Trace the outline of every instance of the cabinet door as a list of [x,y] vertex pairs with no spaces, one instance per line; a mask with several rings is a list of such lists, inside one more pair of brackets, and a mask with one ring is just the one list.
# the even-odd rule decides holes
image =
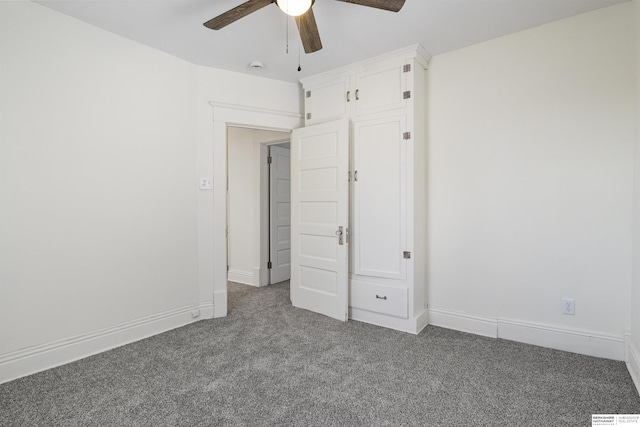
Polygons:
[[406,280],[406,260],[403,256],[403,252],[409,250],[406,246],[407,238],[407,141],[402,140],[406,125],[406,116],[401,116],[354,122],[353,127],[353,242],[352,274],[359,275]]
[[356,74],[354,84],[355,112],[355,116],[359,116],[397,109],[405,108],[407,102],[404,98],[404,93],[406,86],[406,75],[403,66],[396,63],[384,66],[376,67]]
[[315,85],[305,88],[305,125],[311,125],[326,122],[342,118],[348,117],[348,104],[352,99],[352,95],[349,91],[350,78],[344,77]]

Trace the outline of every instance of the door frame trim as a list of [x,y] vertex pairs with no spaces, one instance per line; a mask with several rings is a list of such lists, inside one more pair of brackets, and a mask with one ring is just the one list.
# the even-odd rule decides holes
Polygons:
[[227,255],[226,220],[227,204],[226,195],[227,169],[227,126],[287,132],[305,125],[302,114],[276,110],[252,107],[236,104],[209,102],[212,109],[212,125],[213,137],[205,155],[209,156],[213,180],[213,199],[211,204],[210,193],[199,191],[198,222],[198,254],[199,286],[201,295],[213,295],[214,317],[225,317],[227,313]]

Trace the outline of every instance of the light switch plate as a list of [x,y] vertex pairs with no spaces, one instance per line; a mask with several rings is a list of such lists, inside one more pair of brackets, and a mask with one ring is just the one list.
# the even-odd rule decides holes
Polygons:
[[199,186],[200,190],[212,190],[213,188],[213,183],[211,178],[207,177],[202,177],[201,179],[200,177],[200,182]]

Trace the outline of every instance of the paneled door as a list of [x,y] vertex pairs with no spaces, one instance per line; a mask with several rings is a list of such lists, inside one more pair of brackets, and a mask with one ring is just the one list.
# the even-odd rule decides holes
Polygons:
[[290,149],[273,145],[269,148],[270,152],[269,156],[271,160],[270,169],[270,256],[271,263],[270,278],[270,284],[278,283],[290,279],[290,186]]
[[343,321],[348,319],[348,239],[347,232],[349,213],[348,185],[349,145],[349,119],[341,120],[298,129],[292,132],[291,156],[291,299],[294,306],[316,312]]
[[403,256],[407,248],[407,147],[410,142],[403,140],[406,124],[405,116],[381,118],[361,121],[356,121],[353,126],[353,167],[354,171],[353,194],[353,273],[358,275],[405,280],[407,261]]

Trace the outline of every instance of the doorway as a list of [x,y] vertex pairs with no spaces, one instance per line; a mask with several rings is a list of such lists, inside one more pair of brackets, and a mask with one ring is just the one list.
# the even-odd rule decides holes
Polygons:
[[226,225],[227,249],[227,272],[229,281],[240,283],[257,287],[288,280],[290,273],[290,233],[289,228],[290,216],[289,187],[289,132],[285,132],[230,126],[227,130],[227,221]]
[[[198,167],[202,175],[210,174],[213,178],[213,193],[199,192],[198,240],[199,266],[199,291],[203,301],[211,301],[212,317],[218,318],[227,316],[227,241],[226,237],[227,195],[226,187],[227,173],[227,131],[230,126],[285,132],[289,136],[290,130],[303,127],[304,121],[300,113],[230,104],[211,102],[213,122],[213,136],[211,145],[201,144],[202,158],[211,158],[211,163],[203,163]],[[204,302],[201,306],[208,305]]]

